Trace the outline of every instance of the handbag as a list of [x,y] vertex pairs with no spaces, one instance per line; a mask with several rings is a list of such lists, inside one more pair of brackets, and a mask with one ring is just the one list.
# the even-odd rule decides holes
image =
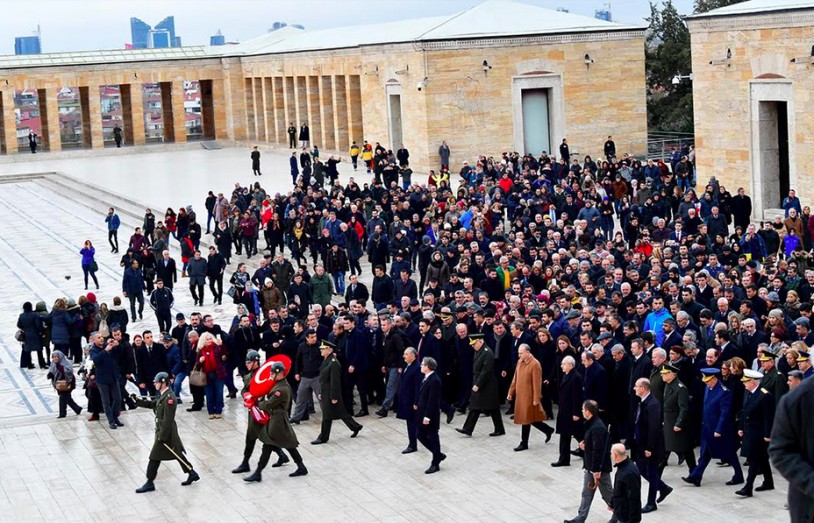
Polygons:
[[203,387],[207,385],[207,377],[206,373],[201,370],[195,367],[189,375],[189,383],[194,386]]
[[237,290],[235,286],[231,286],[226,292],[229,297],[234,298],[236,294]]
[[92,261],[89,268],[91,272],[97,272],[98,270],[98,265],[96,261]]
[[18,329],[15,334],[15,336],[14,336],[17,341],[22,342],[25,340],[25,333],[22,329]]
[[55,388],[58,393],[67,392],[71,391],[71,382],[64,379],[55,380]]

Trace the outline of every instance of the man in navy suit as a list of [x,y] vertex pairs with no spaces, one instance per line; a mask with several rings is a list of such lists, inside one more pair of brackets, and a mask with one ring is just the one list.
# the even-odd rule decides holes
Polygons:
[[417,451],[417,443],[418,425],[416,417],[417,404],[418,400],[418,393],[421,386],[423,377],[417,359],[417,351],[411,347],[405,349],[403,356],[406,365],[402,372],[398,393],[397,418],[405,420],[407,425],[408,445],[402,452],[402,454],[408,454]]
[[424,376],[419,392],[416,414],[416,422],[418,426],[418,439],[432,454],[431,466],[426,470],[424,474],[432,474],[440,470],[440,462],[446,459],[446,455],[441,452],[439,435],[440,419],[441,391],[442,386],[440,377],[435,372],[437,365],[436,360],[430,357],[425,357],[421,363],[421,372]]
[[[642,476],[649,484],[647,504],[641,509],[642,513],[647,513],[657,510],[656,501],[661,502],[674,490],[662,481],[659,465],[663,460],[665,448],[665,443],[662,425],[662,414],[661,405],[651,393],[651,382],[646,378],[639,378],[635,383],[634,392],[640,401],[635,413],[633,447],[635,460]],[[657,500],[656,493],[660,494]]]

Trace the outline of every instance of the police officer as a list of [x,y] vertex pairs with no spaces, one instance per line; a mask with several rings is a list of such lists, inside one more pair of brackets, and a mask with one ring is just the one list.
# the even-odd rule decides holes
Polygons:
[[[248,425],[247,429],[244,449],[243,460],[239,466],[231,471],[235,474],[250,472],[249,460],[253,452],[256,442],[265,426],[255,420],[249,408],[248,413]],[[243,376],[244,384],[241,394],[242,395],[248,392],[250,383],[260,366],[260,355],[256,350],[251,350],[247,353],[246,360],[246,365],[248,372]],[[278,457],[277,462],[271,466],[274,468],[279,467],[289,462],[289,459],[283,451],[278,448],[276,450]]]
[[[308,471],[297,448],[299,444],[296,436],[288,417],[288,411],[292,396],[291,387],[285,378],[286,372],[285,364],[276,360],[271,367],[271,378],[275,380],[275,385],[266,397],[257,403],[258,408],[269,415],[267,423],[261,427],[258,437],[263,444],[261,455],[255,472],[243,480],[249,482],[260,482],[262,478],[261,474],[268,462],[272,451],[281,456],[285,456],[281,449],[287,449],[297,465],[297,469],[288,476],[295,477],[307,475]],[[288,461],[287,457],[284,462],[279,461],[273,466],[278,466]]]
[[757,474],[763,475],[763,483],[754,490],[759,491],[773,490],[774,486],[771,468],[769,461],[768,450],[775,412],[775,400],[766,389],[761,387],[761,381],[764,375],[759,372],[744,368],[744,374],[741,379],[746,389],[743,408],[740,414],[738,434],[742,437],[741,456],[746,457],[749,463],[745,485],[735,494],[750,498],[753,494],[753,485]]
[[175,416],[178,400],[169,386],[169,375],[165,372],[160,372],[154,376],[153,384],[159,395],[154,400],[140,397],[135,394],[130,395],[139,406],[155,410],[155,440],[150,455],[146,474],[147,482],[141,487],[136,489],[136,493],[150,492],[155,490],[154,482],[161,461],[177,460],[182,469],[189,476],[181,485],[186,486],[200,479],[200,477],[184,454],[185,450],[177,430]]

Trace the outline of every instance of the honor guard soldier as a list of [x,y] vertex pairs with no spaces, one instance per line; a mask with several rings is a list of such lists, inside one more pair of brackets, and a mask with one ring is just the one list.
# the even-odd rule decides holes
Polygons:
[[161,461],[176,460],[188,477],[180,484],[187,486],[200,479],[200,477],[184,454],[185,450],[177,430],[175,416],[178,400],[169,386],[169,375],[165,372],[160,372],[154,376],[153,384],[158,394],[156,400],[143,398],[134,394],[130,395],[140,407],[148,408],[155,411],[155,440],[150,455],[146,474],[147,482],[141,487],[136,489],[136,493],[150,492],[155,490],[154,482]]
[[745,368],[742,380],[746,389],[743,407],[739,419],[739,429],[738,433],[742,438],[741,456],[745,457],[749,463],[745,485],[735,493],[740,496],[749,497],[753,495],[753,485],[757,475],[763,475],[763,483],[754,490],[761,491],[773,490],[774,486],[768,451],[775,411],[775,400],[766,389],[761,387],[761,382],[764,376],[759,372]]

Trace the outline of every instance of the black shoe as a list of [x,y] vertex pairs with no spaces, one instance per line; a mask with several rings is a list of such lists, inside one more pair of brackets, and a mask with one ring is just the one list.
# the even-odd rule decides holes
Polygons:
[[468,432],[462,428],[456,428],[455,430],[459,433],[463,434],[470,437],[472,436],[472,432]]
[[356,438],[361,430],[363,429],[363,425],[359,425],[356,429],[352,430],[351,438]]
[[447,458],[447,455],[443,453],[441,453],[439,461],[439,463],[443,461]]
[[736,495],[746,497],[752,497],[753,495],[752,490],[746,487],[744,487],[739,490],[735,492]]
[[68,416],[65,414],[60,414],[59,416],[58,414],[58,419],[65,418]]
[[561,467],[570,466],[570,462],[566,462],[560,461],[558,459],[558,461],[551,463],[551,467],[556,467],[554,468]]
[[319,438],[317,438],[310,443],[313,445],[318,445],[326,443],[326,441],[324,441]]
[[375,412],[376,413],[374,414],[380,418],[384,418],[388,416],[388,410],[384,408],[381,408]]
[[516,452],[523,451],[528,449],[528,447],[527,443],[523,443],[521,442],[518,446],[513,449]]
[[758,492],[775,490],[773,489],[775,488],[773,484],[767,484],[763,484],[755,488],[754,490]]
[[200,477],[196,471],[192,470],[189,473],[189,474],[187,479],[180,484],[183,486],[187,486],[200,479]]
[[425,474],[432,474],[438,472],[440,469],[441,468],[437,465],[432,464],[426,471],[425,469]]
[[555,432],[555,430],[551,429],[549,431],[545,433],[545,443],[549,443],[552,437]]
[[404,449],[401,453],[404,454],[408,454],[416,452],[418,450],[414,447],[412,447],[408,446],[408,447]]
[[584,455],[584,451],[583,451],[580,449],[576,450],[574,450],[570,451],[570,454],[577,457],[581,457]]
[[455,414],[455,410],[454,409],[450,409],[447,413],[446,422],[448,424],[450,424],[453,420]]
[[466,407],[460,407],[454,410],[458,411],[457,412],[461,414],[465,414],[466,412]]
[[246,482],[261,482],[262,480],[262,475],[260,470],[255,470],[255,472],[248,476],[242,479]]
[[697,487],[700,487],[701,483],[701,481],[697,479],[692,478],[688,476],[689,477],[682,477],[681,479],[685,482],[693,485]]
[[120,420],[116,419],[115,421],[115,425],[118,427],[123,427],[125,426]]
[[357,418],[368,416],[369,414],[370,413],[366,410],[360,410],[353,416]]
[[116,423],[109,423],[109,428],[113,430],[117,429],[117,427]]
[[306,467],[301,463],[299,463],[297,469],[288,476],[291,477],[296,477],[303,476],[308,474],[308,471]]
[[143,493],[155,491],[155,487],[153,481],[148,480],[143,486],[135,490],[136,493]]
[[744,483],[744,478],[736,479],[733,478],[732,480],[726,482],[725,484],[728,486],[738,485]]
[[641,508],[641,513],[648,513],[653,512],[657,510],[657,506],[654,504],[648,504]]
[[297,420],[293,418],[290,418],[289,421],[289,423],[298,425],[300,424],[300,420]]
[[656,501],[657,503],[661,503],[673,492],[673,488],[668,486],[666,486],[666,488],[661,490],[659,493],[660,494]]
[[495,437],[505,435],[505,431],[496,431],[489,434],[490,437]]
[[194,412],[201,411],[203,407],[201,406],[193,406],[191,407],[186,409],[187,412]]
[[248,463],[244,461],[237,467],[233,469],[232,469],[231,473],[236,474],[245,473],[250,471],[250,467]]
[[273,464],[272,463],[272,468],[277,468],[289,462],[291,460],[284,454],[280,454],[277,461]]

